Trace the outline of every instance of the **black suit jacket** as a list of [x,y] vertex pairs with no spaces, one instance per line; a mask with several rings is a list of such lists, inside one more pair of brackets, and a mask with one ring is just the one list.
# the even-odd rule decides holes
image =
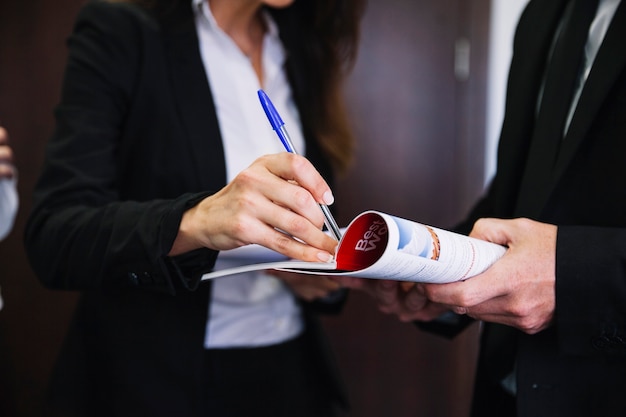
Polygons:
[[[35,204],[27,226],[25,241],[30,261],[40,280],[50,288],[83,291],[52,385],[53,397],[80,415],[107,415],[194,416],[202,414],[203,344],[211,284],[199,282],[199,276],[213,267],[218,252],[205,249],[174,258],[166,256],[175,238],[183,211],[226,184],[222,142],[211,93],[199,51],[190,3],[183,0],[174,12],[157,18],[130,4],[89,2],[80,13],[69,41],[69,56],[60,104],[55,111],[57,127],[46,151],[45,167],[35,190]],[[345,404],[345,397],[309,304],[304,306],[310,346],[335,402]],[[305,124],[308,157],[330,182],[331,169]],[[305,85],[293,77],[301,63],[292,57],[288,60],[287,69],[297,104],[308,93]],[[281,36],[295,37],[288,27],[281,27]]]
[[[554,324],[547,330],[533,336],[511,331],[509,336],[516,346],[517,382],[517,408],[519,416],[626,416],[626,252],[626,52],[623,43],[626,38],[626,4],[620,4],[591,70],[554,168],[540,174],[545,180],[536,186],[536,192],[527,201],[517,201],[535,121],[537,100],[553,37],[567,0],[532,0],[521,16],[515,36],[513,57],[509,75],[505,115],[499,144],[497,172],[486,196],[476,206],[460,230],[469,231],[474,221],[481,217],[526,217],[558,225],[556,260],[556,311]],[[489,403],[493,394],[495,356],[504,354],[502,350],[489,351],[490,346],[483,346],[477,376],[475,416],[490,416]]]

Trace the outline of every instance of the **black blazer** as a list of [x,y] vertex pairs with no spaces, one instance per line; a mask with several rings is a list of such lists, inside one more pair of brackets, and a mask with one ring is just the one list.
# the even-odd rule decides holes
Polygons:
[[[52,385],[55,398],[84,415],[107,415],[196,416],[201,412],[203,343],[211,284],[198,282],[201,274],[212,269],[218,252],[205,249],[174,258],[167,257],[184,210],[227,184],[222,144],[212,97],[200,55],[190,2],[181,1],[177,10],[160,19],[126,3],[88,2],[79,15],[69,42],[69,55],[60,104],[55,111],[57,126],[46,150],[45,166],[35,191],[35,204],[26,229],[25,242],[31,265],[46,287],[83,291]],[[310,341],[331,394],[339,404],[346,400],[309,304],[304,306]],[[330,182],[330,166],[306,126],[307,156]],[[297,105],[306,92],[306,85],[290,79]],[[299,63],[292,55],[287,64],[288,75],[296,74]],[[281,36],[295,36],[288,29],[281,27]]]
[[[626,4],[620,4],[595,61],[553,169],[540,174],[544,180],[536,184],[536,193],[525,201],[517,201],[535,120],[537,100],[552,40],[567,0],[532,0],[520,18],[514,41],[514,52],[509,75],[505,114],[499,146],[497,172],[486,196],[476,206],[461,229],[467,232],[479,217],[527,217],[558,225],[556,260],[556,310],[554,326],[534,336],[515,332],[517,351],[517,399],[519,416],[626,416],[626,244],[626,48]],[[477,391],[481,391],[495,362],[483,348],[477,376]],[[487,409],[476,410],[475,416],[491,416]],[[488,392],[484,403],[490,403]]]

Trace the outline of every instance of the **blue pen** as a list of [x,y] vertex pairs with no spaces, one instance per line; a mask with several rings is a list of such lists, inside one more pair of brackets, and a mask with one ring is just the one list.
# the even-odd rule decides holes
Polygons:
[[[282,119],[269,98],[263,90],[259,90],[258,95],[260,102],[272,127],[278,136],[287,152],[298,154],[292,143],[289,135],[285,127]],[[324,216],[327,229],[331,232],[338,241],[340,240],[342,236],[340,230],[331,213],[327,205],[323,204],[319,204]]]

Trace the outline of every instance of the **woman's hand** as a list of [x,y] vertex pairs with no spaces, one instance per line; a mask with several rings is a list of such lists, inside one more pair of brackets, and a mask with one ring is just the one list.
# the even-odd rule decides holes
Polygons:
[[206,198],[183,215],[178,235],[169,255],[176,255],[202,247],[218,250],[226,250],[253,243],[259,244],[291,258],[315,262],[328,261],[332,258],[337,242],[321,230],[324,219],[318,203],[330,205],[334,200],[329,186],[308,160],[301,156],[284,152],[260,157],[219,192]]
[[8,144],[8,134],[5,128],[0,127],[0,179],[9,178],[13,178],[15,175],[15,168],[13,165],[13,153],[11,148]]

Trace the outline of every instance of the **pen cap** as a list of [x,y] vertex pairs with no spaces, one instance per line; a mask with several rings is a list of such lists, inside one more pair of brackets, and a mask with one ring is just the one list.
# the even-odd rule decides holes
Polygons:
[[258,96],[262,106],[271,125],[274,130],[278,130],[285,124],[269,98],[265,92],[261,88],[258,92]]

